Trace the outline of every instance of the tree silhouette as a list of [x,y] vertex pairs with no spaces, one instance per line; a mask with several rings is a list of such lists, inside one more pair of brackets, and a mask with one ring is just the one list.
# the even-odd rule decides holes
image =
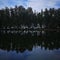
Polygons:
[[41,10],[42,11],[38,13],[34,13],[31,7],[29,7],[26,9],[22,6],[15,6],[15,8],[10,8],[6,7],[5,9],[1,9],[0,12],[0,28],[4,28],[5,26],[5,28],[10,27],[11,28],[12,27],[16,28],[15,27],[19,28],[21,25],[25,25],[23,26],[27,25],[29,28],[33,23],[35,27],[36,26],[37,26],[38,23],[42,29],[42,26],[46,26],[44,27],[48,29],[60,28],[60,8],[56,9],[54,8],[50,8],[49,11],[46,7],[45,11]]

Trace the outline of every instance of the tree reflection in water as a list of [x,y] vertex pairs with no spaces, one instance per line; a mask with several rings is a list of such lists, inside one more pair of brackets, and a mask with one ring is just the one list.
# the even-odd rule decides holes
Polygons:
[[11,30],[9,34],[7,31],[3,32],[5,31],[0,31],[0,49],[7,50],[8,51],[13,50],[11,51],[16,50],[16,52],[24,52],[26,50],[32,51],[34,45],[35,46],[40,46],[41,48],[44,47],[46,49],[52,50],[55,49],[59,49],[60,47],[60,32],[58,31],[21,31],[17,33],[12,33]]

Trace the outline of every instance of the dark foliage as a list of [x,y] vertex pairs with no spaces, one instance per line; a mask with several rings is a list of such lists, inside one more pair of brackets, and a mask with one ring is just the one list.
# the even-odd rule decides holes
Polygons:
[[46,7],[45,11],[41,10],[41,12],[37,13],[33,12],[31,7],[30,7],[26,9],[22,6],[17,6],[19,7],[15,6],[15,8],[10,8],[6,7],[5,9],[1,9],[0,12],[0,28],[5,27],[5,28],[9,26],[10,28],[11,26],[16,27],[14,26],[20,27],[22,25],[27,25],[28,27],[32,25],[33,23],[36,27],[38,23],[39,24],[40,24],[41,29],[42,28],[42,24],[43,26],[44,24],[45,28],[59,28],[60,26],[60,8],[57,9],[51,8],[48,10]]

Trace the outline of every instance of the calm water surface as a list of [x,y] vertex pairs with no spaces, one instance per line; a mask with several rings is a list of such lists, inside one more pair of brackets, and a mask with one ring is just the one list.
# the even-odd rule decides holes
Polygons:
[[20,31],[16,32],[12,31],[8,32],[9,31],[1,31],[0,34],[0,60],[60,60],[60,32],[58,31]]

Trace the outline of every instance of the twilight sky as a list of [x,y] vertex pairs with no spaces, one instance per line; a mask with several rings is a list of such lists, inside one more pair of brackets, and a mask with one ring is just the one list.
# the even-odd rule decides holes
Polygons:
[[6,7],[14,7],[15,5],[20,6],[18,5],[23,5],[25,8],[30,7],[32,7],[33,10],[40,11],[41,9],[50,8],[54,8],[52,7],[57,8],[59,8],[60,6],[60,0],[0,0],[0,9]]

